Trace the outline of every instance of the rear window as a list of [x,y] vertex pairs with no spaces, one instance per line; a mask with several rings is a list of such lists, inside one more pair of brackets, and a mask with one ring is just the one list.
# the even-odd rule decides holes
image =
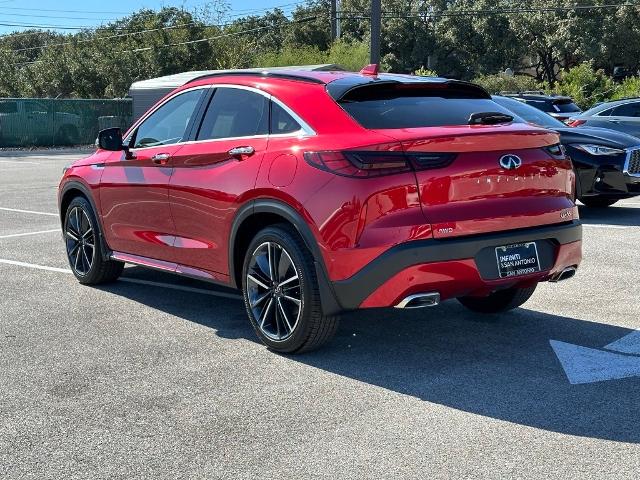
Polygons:
[[512,115],[509,111],[487,98],[482,98],[473,90],[453,88],[446,86],[428,86],[412,84],[386,84],[384,85],[370,85],[354,89],[338,101],[341,107],[361,125],[368,129],[391,129],[467,125],[470,117],[473,113],[496,112]]
[[581,112],[580,108],[576,105],[570,100],[558,100],[553,102],[553,107],[556,112],[561,113],[577,113]]

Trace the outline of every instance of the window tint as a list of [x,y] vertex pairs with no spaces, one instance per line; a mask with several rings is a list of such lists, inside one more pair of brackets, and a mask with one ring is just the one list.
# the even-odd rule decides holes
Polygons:
[[5,102],[0,102],[0,114],[18,113],[18,107],[17,102],[13,101],[3,101]]
[[293,119],[285,109],[275,102],[271,102],[271,120],[270,133],[275,134],[284,134],[298,131],[302,128],[295,119]]
[[506,108],[525,121],[531,123],[548,128],[559,128],[566,127],[566,125],[548,114],[539,109],[525,103],[509,98],[496,96],[498,97],[493,97],[493,101]]
[[608,109],[596,114],[596,116],[611,116],[612,114],[613,108],[609,108],[611,109]]
[[235,137],[241,137],[268,134],[269,100],[262,95],[246,90],[231,88],[217,88],[206,113],[197,136],[197,140],[217,139]]
[[456,125],[467,125],[471,114],[485,112],[497,112],[511,115],[510,111],[486,98],[479,98],[478,94],[453,88],[414,88],[391,85],[380,85],[376,87],[368,87],[357,89],[346,95],[339,103],[358,123],[369,129],[384,129],[411,128]]
[[554,111],[562,113],[576,113],[581,112],[580,108],[571,101],[569,100],[562,101],[554,101],[553,103]]
[[613,109],[612,115],[615,116],[636,117],[640,117],[640,103],[628,103],[630,104],[621,105]]
[[138,128],[135,137],[134,148],[148,147],[175,144],[182,141],[199,100],[203,94],[204,89],[197,89],[180,94],[168,101],[147,118]]

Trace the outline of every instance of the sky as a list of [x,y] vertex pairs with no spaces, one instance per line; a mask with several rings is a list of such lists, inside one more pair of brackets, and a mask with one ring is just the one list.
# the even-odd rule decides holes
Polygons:
[[[150,8],[157,9],[163,6],[183,6],[187,9],[192,9],[206,4],[207,0],[112,0],[108,2],[100,0],[0,0],[0,25],[0,35],[28,28],[19,24],[79,27],[92,27],[97,26],[106,21],[113,20],[142,8]],[[231,7],[230,17],[236,17],[251,14],[260,14],[279,5],[288,14],[296,5],[304,2],[300,0],[226,0]],[[75,30],[58,30],[70,32]]]

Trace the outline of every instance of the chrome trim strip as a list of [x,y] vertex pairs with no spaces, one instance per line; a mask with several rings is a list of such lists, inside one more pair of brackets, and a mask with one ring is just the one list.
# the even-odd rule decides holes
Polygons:
[[[283,134],[267,134],[238,137],[228,137],[216,139],[197,140],[180,142],[167,145],[184,145],[215,141],[222,141],[238,139],[279,138],[315,136],[316,132],[295,112],[280,100],[266,92],[258,88],[241,85],[229,84],[210,84],[206,85],[202,85],[183,90],[166,99],[144,115],[126,132],[125,139],[140,126],[140,124],[156,111],[169,101],[184,93],[194,90],[200,89],[229,88],[250,91],[261,95],[277,104],[287,112],[301,127],[299,131]],[[158,148],[166,145],[159,145],[150,147],[134,148],[131,149],[132,152],[142,151],[153,148]]]
[[[436,306],[440,303],[440,294],[437,292],[429,292],[427,293],[421,293],[410,295],[406,297],[400,302],[394,308],[405,309],[412,309]],[[421,304],[417,306],[408,306],[412,301],[417,299],[428,299],[432,302],[428,304]]]

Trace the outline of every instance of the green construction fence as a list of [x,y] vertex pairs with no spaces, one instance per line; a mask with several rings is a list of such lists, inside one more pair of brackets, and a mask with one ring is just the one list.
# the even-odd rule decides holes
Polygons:
[[100,130],[113,127],[128,128],[132,120],[132,99],[97,100],[93,99],[53,99],[31,98],[0,98],[0,147],[39,147],[84,145],[93,144]]

